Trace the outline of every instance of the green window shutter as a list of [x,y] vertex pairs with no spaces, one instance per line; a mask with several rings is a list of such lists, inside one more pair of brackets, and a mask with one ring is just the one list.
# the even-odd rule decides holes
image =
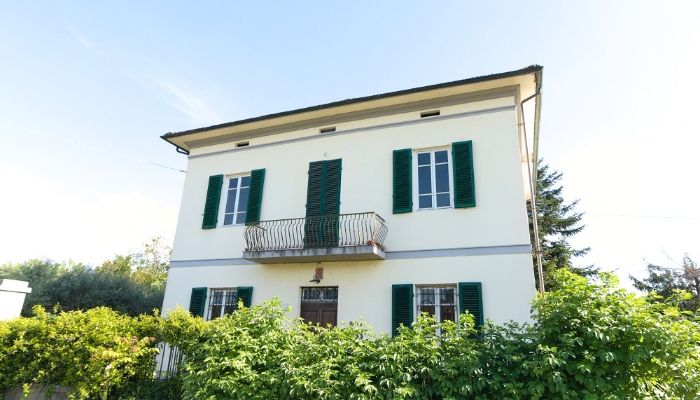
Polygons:
[[192,315],[197,316],[204,317],[205,304],[207,291],[207,287],[199,287],[195,288],[192,288],[190,301],[189,310]]
[[463,142],[457,142],[452,144],[452,152],[454,191],[454,207],[459,208],[476,207],[474,170],[473,163],[472,141],[465,141]]
[[[342,159],[331,160],[311,162],[309,166],[307,191],[306,218],[304,229],[304,242],[306,248],[338,247],[338,218],[332,218],[340,213],[340,197],[342,166]],[[322,216],[331,216],[322,218],[316,218]]]
[[238,287],[236,291],[236,308],[238,305],[238,300],[242,300],[243,304],[246,308],[250,308],[252,301],[252,295],[253,287]]
[[475,327],[478,328],[482,326],[484,322],[483,310],[482,291],[481,282],[459,282],[459,299],[460,313],[469,312],[474,316]]
[[323,208],[323,215],[335,215],[339,214],[340,208],[340,197],[342,165],[342,159],[338,159],[334,160],[325,161],[325,182]]
[[392,336],[396,334],[400,324],[409,327],[413,324],[413,284],[396,284],[392,286]]
[[325,161],[316,161],[309,164],[307,191],[306,214],[307,217],[318,216],[322,215],[323,209],[323,201],[324,179],[323,177],[325,168]]
[[412,178],[412,149],[393,150],[393,214],[411,212],[413,207]]
[[260,220],[260,215],[264,182],[265,176],[265,169],[259,169],[251,171],[251,177],[246,215],[246,225],[250,225],[257,224]]
[[222,188],[223,184],[223,175],[215,175],[209,177],[209,181],[208,186],[203,217],[202,229],[209,229],[216,228],[218,219],[218,214]]

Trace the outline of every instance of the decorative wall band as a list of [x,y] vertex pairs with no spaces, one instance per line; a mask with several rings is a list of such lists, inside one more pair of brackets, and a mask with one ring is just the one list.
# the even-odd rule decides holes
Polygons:
[[[390,260],[399,259],[429,258],[471,256],[496,255],[527,254],[531,253],[531,244],[524,244],[522,245],[490,246],[480,247],[441,249],[418,250],[386,252],[386,259]],[[240,258],[226,258],[222,259],[177,260],[170,262],[170,268],[193,267],[225,266],[236,265],[260,265],[257,263]]]
[[310,140],[322,139],[326,138],[366,131],[384,129],[417,124],[433,122],[443,120],[447,120],[469,116],[507,111],[516,109],[514,105],[508,105],[499,107],[438,116],[428,118],[374,125],[337,131],[332,133],[326,133],[322,135],[316,135],[284,140],[273,142],[238,148],[216,151],[210,153],[195,155],[190,155],[187,159],[195,159],[235,152],[255,150],[259,148],[282,145]]
[[469,256],[492,255],[501,255],[531,253],[531,245],[527,244],[523,245],[493,246],[463,248],[439,249],[386,252],[386,259],[402,259],[425,258],[450,257]]
[[170,261],[170,268],[187,267],[199,267],[218,266],[241,265],[258,265],[257,263],[241,258],[226,258],[222,259],[207,259],[185,260],[180,260]]

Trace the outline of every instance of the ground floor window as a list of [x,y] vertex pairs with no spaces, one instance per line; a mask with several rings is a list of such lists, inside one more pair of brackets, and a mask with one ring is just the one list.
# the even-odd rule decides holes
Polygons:
[[457,308],[456,294],[457,290],[455,285],[446,285],[444,286],[416,286],[417,299],[416,303],[417,309],[417,314],[426,313],[435,317],[437,321],[451,321],[456,322],[458,313]]
[[301,287],[301,300],[300,317],[304,320],[312,324],[318,324],[322,326],[337,326],[338,287]]
[[233,312],[236,308],[237,292],[236,288],[221,288],[217,289],[210,289],[208,313],[207,314],[207,320],[212,320]]

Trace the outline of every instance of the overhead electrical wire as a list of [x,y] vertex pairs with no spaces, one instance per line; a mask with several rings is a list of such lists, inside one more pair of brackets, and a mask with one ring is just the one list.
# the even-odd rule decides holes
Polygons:
[[[81,146],[86,146],[98,151],[116,158],[120,158],[126,160],[137,163],[145,163],[152,166],[171,170],[183,173],[187,171],[155,162],[142,160],[138,159],[108,150],[100,146],[82,142],[78,140],[54,134],[51,135],[39,132],[22,127],[23,128],[17,129],[24,132],[33,135],[51,139],[58,139],[63,141],[69,143]],[[4,125],[13,130],[16,128],[4,121],[0,121],[0,124]]]

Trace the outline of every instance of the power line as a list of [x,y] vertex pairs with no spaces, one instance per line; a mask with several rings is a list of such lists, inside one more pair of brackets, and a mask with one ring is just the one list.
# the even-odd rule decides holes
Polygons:
[[[55,134],[50,135],[25,128],[26,127],[22,127],[18,130],[37,136],[39,136],[50,139],[57,139],[76,145],[89,147],[102,153],[116,158],[120,158],[129,161],[139,163],[144,163],[161,168],[167,169],[183,173],[187,171],[150,161],[142,160],[106,149],[104,147],[93,144],[82,142],[81,141]],[[17,129],[4,121],[0,121],[0,123],[6,126],[10,129]]]
[[597,213],[584,212],[585,215],[600,216],[612,217],[635,218],[663,219],[668,219],[691,220],[700,220],[700,216],[671,216],[649,215],[643,215],[621,214]]

